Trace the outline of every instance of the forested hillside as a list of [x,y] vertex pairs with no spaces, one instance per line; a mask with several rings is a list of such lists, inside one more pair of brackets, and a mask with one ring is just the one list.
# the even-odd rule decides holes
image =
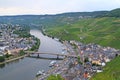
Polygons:
[[71,24],[76,22],[81,19],[87,18],[91,18],[102,15],[108,12],[109,11],[98,11],[94,12],[75,12],[67,13],[52,15],[26,15],[10,16],[0,16],[0,23],[5,23],[18,24],[25,25],[33,27],[38,28],[42,26],[43,27],[49,27],[62,26],[67,24]]

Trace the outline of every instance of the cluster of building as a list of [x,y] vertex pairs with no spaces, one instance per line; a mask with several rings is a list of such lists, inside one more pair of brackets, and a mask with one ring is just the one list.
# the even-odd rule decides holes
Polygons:
[[35,46],[36,41],[32,38],[35,38],[31,36],[32,37],[26,38],[20,37],[19,34],[16,34],[13,32],[22,30],[22,27],[19,25],[5,24],[0,24],[0,56],[2,56],[6,54],[8,54],[17,55],[20,50],[26,50],[31,49],[34,44]]
[[[66,80],[88,80],[96,73],[102,72],[103,71],[103,67],[107,64],[106,63],[110,61],[120,54],[120,51],[110,47],[103,47],[99,45],[91,43],[86,45],[79,42],[74,41],[70,41],[70,44],[69,42],[65,42],[65,44],[69,53],[70,54],[74,55],[79,56],[79,59],[78,58],[71,57],[65,58],[66,59],[61,62],[63,63],[58,63],[53,70],[49,71],[46,75],[43,76],[43,75],[37,80],[43,80],[48,76],[51,74],[55,74],[53,75],[59,74]],[[74,44],[72,47],[71,44]],[[80,58],[80,62],[81,61],[80,63],[79,60]]]
[[[64,68],[61,69],[66,69],[61,73],[62,75],[65,79],[66,80],[87,80],[96,73],[102,72],[103,71],[103,67],[105,66],[107,62],[109,62],[113,59],[120,54],[120,51],[110,47],[103,47],[99,45],[91,43],[86,45],[83,44],[79,42],[74,42],[76,41],[72,42],[71,43],[76,45],[77,47],[75,52],[69,53],[71,54],[75,54],[79,56],[80,56],[80,61],[83,63],[81,64],[80,65],[78,59],[74,58],[68,58],[68,61],[65,63],[69,66],[66,66],[66,68],[64,63]],[[69,52],[73,51],[69,49]]]

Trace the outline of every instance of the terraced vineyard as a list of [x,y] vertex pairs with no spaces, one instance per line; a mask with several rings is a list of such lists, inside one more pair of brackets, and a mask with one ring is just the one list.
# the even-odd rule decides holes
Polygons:
[[50,36],[55,36],[60,39],[65,40],[75,40],[80,41],[86,43],[95,43],[99,44],[103,46],[108,46],[113,47],[119,49],[120,49],[120,34],[119,36],[120,32],[120,18],[110,17],[103,17],[101,18],[94,18],[82,19],[77,22],[73,24],[69,24],[62,26],[58,26],[50,28],[46,30],[47,34],[52,35]]

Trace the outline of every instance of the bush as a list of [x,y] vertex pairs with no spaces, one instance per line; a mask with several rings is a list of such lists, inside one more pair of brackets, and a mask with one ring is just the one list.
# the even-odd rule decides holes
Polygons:
[[22,50],[20,50],[19,54],[22,55],[24,55],[26,53]]
[[51,75],[46,79],[49,80],[64,80],[64,78],[63,78],[59,75]]
[[0,56],[0,62],[1,62],[5,61],[5,57],[4,56]]
[[80,56],[78,56],[77,59],[78,59],[78,63],[81,64],[82,64],[81,59],[80,61]]
[[85,57],[84,63],[85,62],[89,62],[88,57]]
[[13,55],[11,54],[7,54],[9,53],[5,54],[5,57],[8,58]]

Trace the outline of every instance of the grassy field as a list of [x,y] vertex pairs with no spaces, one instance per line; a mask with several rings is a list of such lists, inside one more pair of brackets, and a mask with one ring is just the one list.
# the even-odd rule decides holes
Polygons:
[[95,43],[99,44],[103,46],[108,46],[113,47],[119,49],[120,49],[120,18],[108,17],[104,17],[102,18],[96,18],[82,19],[77,22],[73,24],[69,24],[69,23],[66,25],[62,26],[58,26],[56,25],[55,27],[49,28],[46,30],[47,34],[51,35],[63,40],[75,40],[80,41],[84,43]]
[[114,59],[110,62],[108,63],[107,64],[104,68],[104,71],[98,74],[96,74],[89,80],[120,80],[120,57],[118,57]]

